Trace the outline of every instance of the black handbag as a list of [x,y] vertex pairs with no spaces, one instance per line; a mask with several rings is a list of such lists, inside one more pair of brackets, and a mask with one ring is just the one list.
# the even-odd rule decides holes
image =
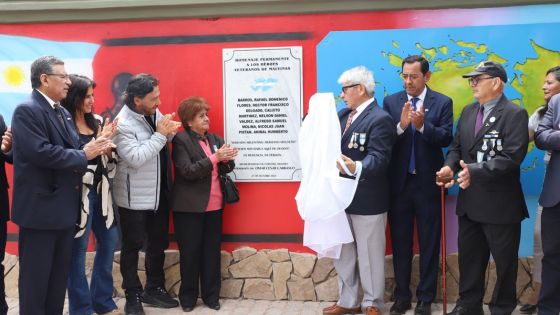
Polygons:
[[230,176],[226,174],[222,174],[224,175],[220,175],[220,179],[222,188],[222,192],[224,196],[226,203],[235,203],[239,201],[240,199],[238,190]]

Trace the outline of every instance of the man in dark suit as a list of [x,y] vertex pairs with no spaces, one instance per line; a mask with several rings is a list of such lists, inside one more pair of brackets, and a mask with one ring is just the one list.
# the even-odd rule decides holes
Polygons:
[[463,76],[469,78],[469,83],[477,102],[466,106],[463,110],[457,126],[455,135],[443,167],[437,173],[437,184],[451,187],[454,183],[453,174],[458,172],[458,182],[460,189],[456,208],[459,224],[458,240],[460,281],[459,286],[459,299],[455,308],[450,314],[459,315],[483,315],[482,302],[484,293],[485,275],[490,253],[495,261],[497,277],[496,284],[489,307],[492,314],[511,314],[516,306],[516,285],[521,222],[528,215],[520,180],[520,166],[527,152],[528,138],[528,116],[526,111],[508,100],[502,93],[508,76],[500,64],[490,61],[480,63],[475,70]]
[[390,114],[397,128],[398,137],[393,150],[390,166],[391,196],[391,206],[388,213],[391,235],[396,286],[394,291],[395,301],[389,312],[393,315],[404,314],[411,306],[411,296],[410,286],[413,252],[413,234],[415,221],[417,227],[420,253],[420,281],[416,290],[417,303],[414,314],[421,315],[431,314],[431,304],[436,296],[441,229],[441,215],[439,203],[439,187],[435,184],[434,175],[443,165],[443,155],[442,148],[446,147],[452,142],[453,114],[452,99],[430,89],[425,85],[430,78],[429,63],[424,57],[416,55],[405,58],[402,63],[402,77],[405,90],[384,98],[383,109]]
[[11,129],[8,129],[1,114],[0,116],[0,134],[2,134],[2,140],[0,156],[0,315],[4,315],[7,314],[8,308],[5,298],[4,269],[3,261],[5,256],[5,250],[7,238],[7,222],[9,219],[9,208],[8,185],[5,169],[5,162],[12,164],[11,146],[12,148],[12,138]]
[[58,104],[65,97],[71,83],[64,67],[64,62],[55,57],[47,56],[35,60],[31,66],[31,83],[33,90],[29,99],[18,106],[14,112],[12,121],[13,141],[14,178],[12,220],[19,225],[19,299],[20,315],[62,314],[74,233],[78,215],[81,195],[80,189],[82,176],[87,167],[87,161],[110,149],[111,145],[110,141],[101,137],[87,144],[82,151],[78,149],[78,137],[69,113]]
[[550,99],[548,109],[540,123],[535,138],[535,142],[538,148],[544,150],[549,150],[552,154],[546,172],[542,192],[538,203],[543,206],[543,211],[541,221],[541,235],[544,255],[542,262],[542,283],[541,292],[538,303],[538,314],[545,315],[556,315],[560,313],[560,223],[560,195],[558,191],[560,184],[560,95],[557,94]]
[[[338,81],[342,86],[341,96],[348,108],[339,112],[342,135],[341,149],[342,153],[341,160],[337,165],[341,174],[359,181],[354,197],[346,211],[355,241],[342,246],[340,258],[333,261],[338,274],[339,290],[339,299],[337,303],[323,310],[323,314],[363,313],[370,315],[382,314],[384,302],[384,277],[386,213],[389,207],[389,193],[388,170],[392,147],[396,137],[395,127],[390,116],[379,107],[373,97],[375,85],[372,72],[364,67],[356,67],[344,72]],[[358,300],[360,283],[363,291],[363,300]]]

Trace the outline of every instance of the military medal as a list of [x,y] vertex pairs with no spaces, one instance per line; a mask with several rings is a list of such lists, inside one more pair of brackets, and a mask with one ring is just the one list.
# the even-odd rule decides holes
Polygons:
[[365,147],[364,147],[366,139],[366,133],[360,133],[359,135],[360,151],[365,151]]
[[497,145],[496,149],[499,151],[502,151],[503,148],[501,139],[498,139],[497,141]]
[[488,149],[487,143],[487,139],[484,139],[483,142],[483,144],[481,148],[484,152],[485,151]]
[[495,139],[491,139],[492,145],[492,147],[489,153],[490,156],[493,157],[497,154],[496,153],[494,150],[495,146]]
[[353,147],[353,143],[355,138],[355,133],[353,133],[349,142],[348,147],[350,149],[354,148]]
[[355,135],[353,143],[353,148],[356,149],[358,148],[358,143],[360,134],[359,133],[355,133]]

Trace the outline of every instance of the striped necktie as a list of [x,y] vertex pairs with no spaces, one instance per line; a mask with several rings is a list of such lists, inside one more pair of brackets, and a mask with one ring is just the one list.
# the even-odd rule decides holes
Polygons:
[[65,131],[67,131],[62,112],[61,106],[59,103],[55,103],[53,106],[56,114],[58,118],[58,119],[62,126]]
[[349,128],[352,122],[353,117],[356,113],[357,112],[356,110],[352,110],[349,114],[346,123],[345,128],[342,134],[343,136]]

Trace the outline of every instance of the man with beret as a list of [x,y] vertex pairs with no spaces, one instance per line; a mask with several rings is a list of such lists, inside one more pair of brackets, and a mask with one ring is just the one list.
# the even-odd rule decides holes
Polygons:
[[495,263],[497,276],[496,283],[489,306],[491,314],[511,314],[516,306],[516,285],[521,222],[528,215],[520,180],[520,166],[527,152],[528,138],[528,117],[527,112],[507,99],[503,93],[507,77],[505,70],[500,64],[492,61],[484,61],[475,70],[463,76],[467,78],[476,102],[464,107],[444,165],[437,174],[437,185],[450,187],[454,184],[453,175],[458,172],[457,182],[460,188],[456,208],[459,224],[458,240],[460,281],[459,286],[459,300],[450,315],[483,315],[482,300],[484,295],[485,275],[491,253]]

